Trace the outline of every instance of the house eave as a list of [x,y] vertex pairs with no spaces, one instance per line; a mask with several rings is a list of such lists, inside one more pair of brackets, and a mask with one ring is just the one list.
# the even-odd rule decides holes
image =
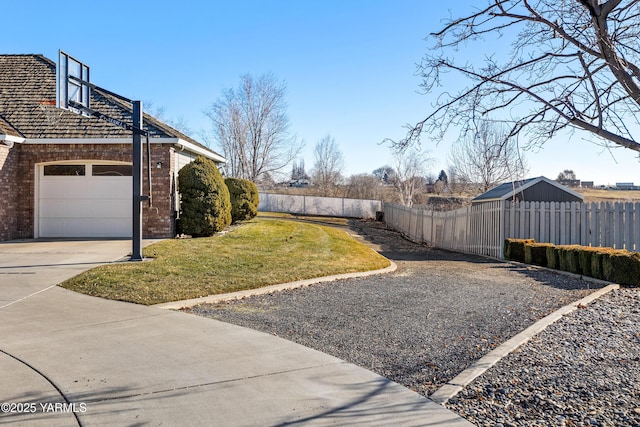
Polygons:
[[[22,141],[24,144],[31,145],[59,144],[61,145],[78,144],[132,144],[132,138],[27,138]],[[173,137],[169,138],[155,137],[148,140],[152,143],[159,144],[168,144],[175,145],[177,149],[206,157],[217,163],[226,163],[226,159],[213,151],[206,148],[182,139]]]
[[179,146],[184,150],[197,154],[202,155],[208,158],[217,163],[221,163],[226,164],[227,162],[226,158],[206,148],[192,143],[179,138],[170,138],[175,141],[173,143]]
[[12,135],[4,134],[0,134],[0,144],[2,144],[11,148],[13,147],[15,143],[23,143],[25,140],[25,138],[20,137]]
[[472,199],[471,202],[472,204],[488,202],[502,201],[506,200],[506,196],[505,198],[500,197],[502,198],[497,198],[479,199]]

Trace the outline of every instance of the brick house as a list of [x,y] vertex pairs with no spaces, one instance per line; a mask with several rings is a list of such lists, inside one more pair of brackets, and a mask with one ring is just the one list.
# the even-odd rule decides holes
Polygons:
[[[131,133],[110,123],[56,108],[56,64],[41,55],[24,55],[0,55],[0,240],[43,238],[75,238],[130,237],[132,220]],[[151,176],[153,191],[153,207],[143,204],[143,237],[148,238],[170,238],[176,235],[175,223],[178,208],[177,171],[200,154],[219,164],[226,162],[222,156],[151,116],[144,115],[144,127],[150,134],[151,154]],[[94,89],[91,95],[91,107],[116,119],[131,122],[130,105]],[[145,172],[144,192],[148,189]]]

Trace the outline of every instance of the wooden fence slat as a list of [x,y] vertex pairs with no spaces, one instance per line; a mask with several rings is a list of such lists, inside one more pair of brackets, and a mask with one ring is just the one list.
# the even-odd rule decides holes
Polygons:
[[588,204],[547,202],[540,203],[526,202],[504,202],[498,201],[447,212],[428,211],[416,208],[411,209],[397,205],[384,204],[385,219],[389,225],[413,240],[442,248],[498,257],[503,257],[503,242],[506,237],[531,238],[556,244],[576,244],[624,248],[637,251],[640,247],[640,203],[592,203]]
[[633,208],[634,212],[634,219],[633,223],[634,229],[634,251],[640,252],[640,203],[635,203]]

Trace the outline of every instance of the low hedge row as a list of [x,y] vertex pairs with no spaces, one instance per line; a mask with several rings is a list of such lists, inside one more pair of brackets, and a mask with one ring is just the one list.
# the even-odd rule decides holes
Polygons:
[[504,250],[505,258],[516,261],[565,271],[608,281],[624,285],[640,286],[640,253],[601,247],[590,247],[575,245],[555,245],[547,243],[538,243],[531,239],[506,239]]

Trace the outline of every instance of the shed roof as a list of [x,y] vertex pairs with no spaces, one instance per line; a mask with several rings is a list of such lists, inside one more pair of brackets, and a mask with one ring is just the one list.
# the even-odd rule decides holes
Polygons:
[[581,200],[585,199],[582,195],[558,183],[543,176],[532,178],[523,180],[503,183],[472,199],[472,203],[494,201],[505,200],[509,199],[531,187],[542,182],[544,182],[557,188]]
[[[0,126],[4,123],[27,139],[108,138],[129,138],[132,133],[108,122],[87,117],[55,107],[56,93],[56,63],[40,54],[26,54],[14,55],[0,54],[0,119]],[[130,123],[132,118],[131,106],[122,101],[96,89],[91,91],[91,108],[113,118]],[[192,144],[218,158],[224,160],[222,156],[188,136],[145,113],[144,118],[144,127],[149,133],[150,138],[173,138]],[[0,127],[1,133],[5,127]]]

